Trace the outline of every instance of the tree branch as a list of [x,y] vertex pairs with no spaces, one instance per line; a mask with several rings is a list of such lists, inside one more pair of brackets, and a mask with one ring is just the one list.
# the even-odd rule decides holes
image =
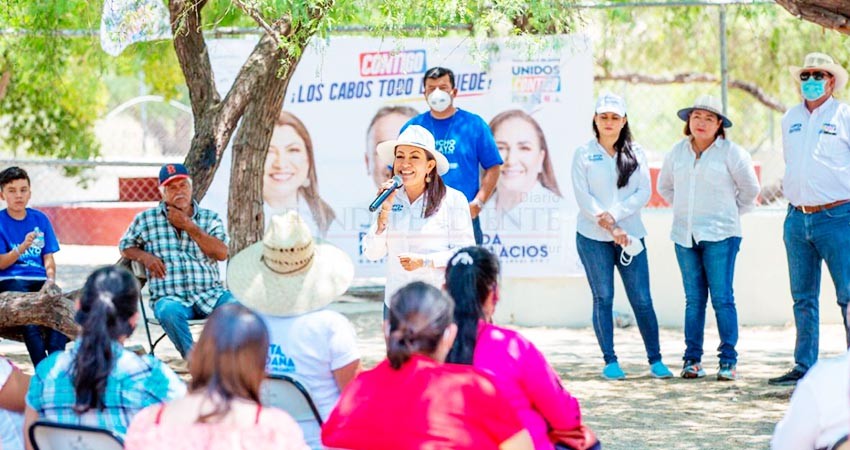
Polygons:
[[64,294],[54,285],[52,289],[42,292],[25,293],[17,292],[6,292],[0,293],[0,335],[16,337],[18,333],[15,328],[25,325],[39,325],[56,329],[72,339],[78,334],[78,327],[74,319],[75,313],[74,300],[77,296],[79,291],[74,291]]
[[5,96],[6,90],[10,82],[11,78],[11,70],[7,66],[2,73],[2,76],[0,76],[0,101]]
[[247,5],[242,0],[232,0],[242,11],[260,25],[260,27],[264,29],[268,35],[272,37],[276,45],[280,48],[282,39],[280,34],[269,25],[258,11],[254,7]]
[[214,107],[219,103],[220,98],[216,89],[209,55],[201,29],[201,11],[207,0],[170,0],[169,7],[174,47],[187,85],[194,117],[196,121],[204,115],[214,113]]
[[[668,76],[659,76],[636,73],[608,73],[610,74],[597,75],[594,77],[595,81],[623,81],[634,84],[662,85],[669,84],[702,83],[718,83],[722,80],[715,75],[706,73],[681,73]],[[729,85],[734,88],[739,89],[749,94],[765,106],[778,112],[783,113],[787,110],[787,106],[778,100],[770,96],[754,83],[738,80],[730,80]]]
[[776,0],[776,3],[782,6],[792,14],[797,17],[840,32],[846,34],[850,34],[850,18],[845,13],[847,10],[847,0]]

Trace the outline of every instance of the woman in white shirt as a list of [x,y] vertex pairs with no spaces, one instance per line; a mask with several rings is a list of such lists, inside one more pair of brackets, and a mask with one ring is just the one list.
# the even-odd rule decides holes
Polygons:
[[[434,136],[423,127],[412,125],[405,129],[397,140],[383,142],[377,145],[377,154],[383,164],[392,166],[393,174],[401,177],[403,184],[384,201],[381,208],[375,215],[373,224],[363,240],[363,254],[371,260],[378,260],[387,255],[387,279],[385,293],[385,315],[390,297],[401,287],[413,281],[423,281],[441,289],[444,279],[444,269],[455,248],[475,245],[468,202],[462,193],[444,184],[440,176],[449,171],[448,160],[436,150]],[[390,180],[383,184],[381,190],[390,188],[394,182]]]
[[685,138],[675,145],[666,157],[659,177],[658,190],[664,199],[673,206],[674,217],[671,234],[683,279],[686,300],[685,315],[685,339],[686,347],[681,377],[686,378],[703,378],[705,374],[702,363],[706,305],[710,294],[720,336],[718,380],[732,381],[736,379],[738,324],[733,292],[733,277],[736,258],[741,242],[740,214],[752,208],[759,191],[759,185],[749,154],[739,146],[725,139],[725,129],[732,126],[732,122],[722,114],[722,106],[717,98],[710,96],[700,96],[692,107],[679,110],[678,115],[685,123]]
[[642,243],[646,232],[641,220],[640,211],[650,198],[651,192],[649,171],[642,149],[632,142],[626,116],[625,100],[612,94],[603,94],[598,99],[592,127],[597,137],[575,151],[572,169],[572,180],[579,211],[577,226],[577,248],[593,294],[593,325],[605,363],[602,376],[607,379],[624,379],[626,375],[621,368],[614,351],[613,328],[614,267],[619,271],[645,346],[652,376],[658,378],[671,378],[672,374],[662,361],[657,320],[650,296],[648,262]]

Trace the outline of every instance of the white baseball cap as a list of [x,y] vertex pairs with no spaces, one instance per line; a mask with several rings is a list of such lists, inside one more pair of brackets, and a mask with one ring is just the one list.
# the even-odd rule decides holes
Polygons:
[[447,158],[440,152],[436,150],[435,141],[434,136],[424,127],[417,125],[410,125],[399,135],[398,139],[379,143],[376,150],[380,161],[387,166],[392,166],[395,159],[395,148],[401,145],[405,145],[417,147],[426,151],[432,155],[436,162],[437,173],[442,176],[449,171],[449,164]]
[[597,100],[595,109],[595,113],[598,114],[609,112],[614,113],[620,116],[626,116],[626,104],[624,98],[609,92],[607,92],[600,95]]

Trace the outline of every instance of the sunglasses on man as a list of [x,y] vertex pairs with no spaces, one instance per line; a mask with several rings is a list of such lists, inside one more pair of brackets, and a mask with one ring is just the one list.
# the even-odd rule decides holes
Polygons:
[[817,81],[822,81],[825,77],[829,77],[832,75],[828,73],[820,71],[816,71],[812,72],[800,72],[800,81],[808,81],[810,77]]

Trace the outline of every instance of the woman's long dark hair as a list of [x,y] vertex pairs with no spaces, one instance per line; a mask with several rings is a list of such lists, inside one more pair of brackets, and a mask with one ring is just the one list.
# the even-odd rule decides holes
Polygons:
[[451,350],[447,357],[447,362],[462,364],[472,364],[478,333],[478,322],[484,319],[483,305],[491,291],[497,287],[499,275],[499,262],[495,255],[483,247],[471,246],[460,249],[450,260],[446,270],[445,287],[455,303],[454,320],[458,328],[458,333]]
[[139,283],[131,273],[122,267],[108,266],[95,270],[86,281],[79,300],[80,306],[75,318],[77,323],[81,326],[79,346],[74,361],[70,370],[76,395],[75,412],[81,414],[93,409],[102,411],[105,407],[104,394],[108,378],[115,365],[113,346],[119,337],[132,335],[134,327],[128,322],[138,311],[140,291]]
[[418,353],[430,356],[436,352],[445,331],[452,322],[454,303],[438,289],[426,283],[418,281],[404,286],[395,293],[391,299],[388,318],[389,326],[389,334],[387,338],[387,357],[393,369],[398,370],[410,359],[413,354]]
[[236,397],[260,403],[259,392],[261,383],[265,377],[265,367],[269,345],[269,336],[267,328],[259,315],[246,307],[238,303],[230,303],[215,309],[206,323],[199,339],[193,348],[190,360],[190,372],[192,379],[190,386],[191,392],[204,392],[214,405],[213,411],[198,418],[198,422],[207,422],[224,416],[231,410],[231,401]]
[[[621,130],[618,138],[614,145],[617,156],[616,161],[618,172],[617,188],[622,188],[627,185],[630,177],[638,169],[638,162],[635,154],[633,148],[632,136],[630,130],[628,122],[627,121]],[[599,140],[599,132],[594,119],[592,124],[595,137]]]

